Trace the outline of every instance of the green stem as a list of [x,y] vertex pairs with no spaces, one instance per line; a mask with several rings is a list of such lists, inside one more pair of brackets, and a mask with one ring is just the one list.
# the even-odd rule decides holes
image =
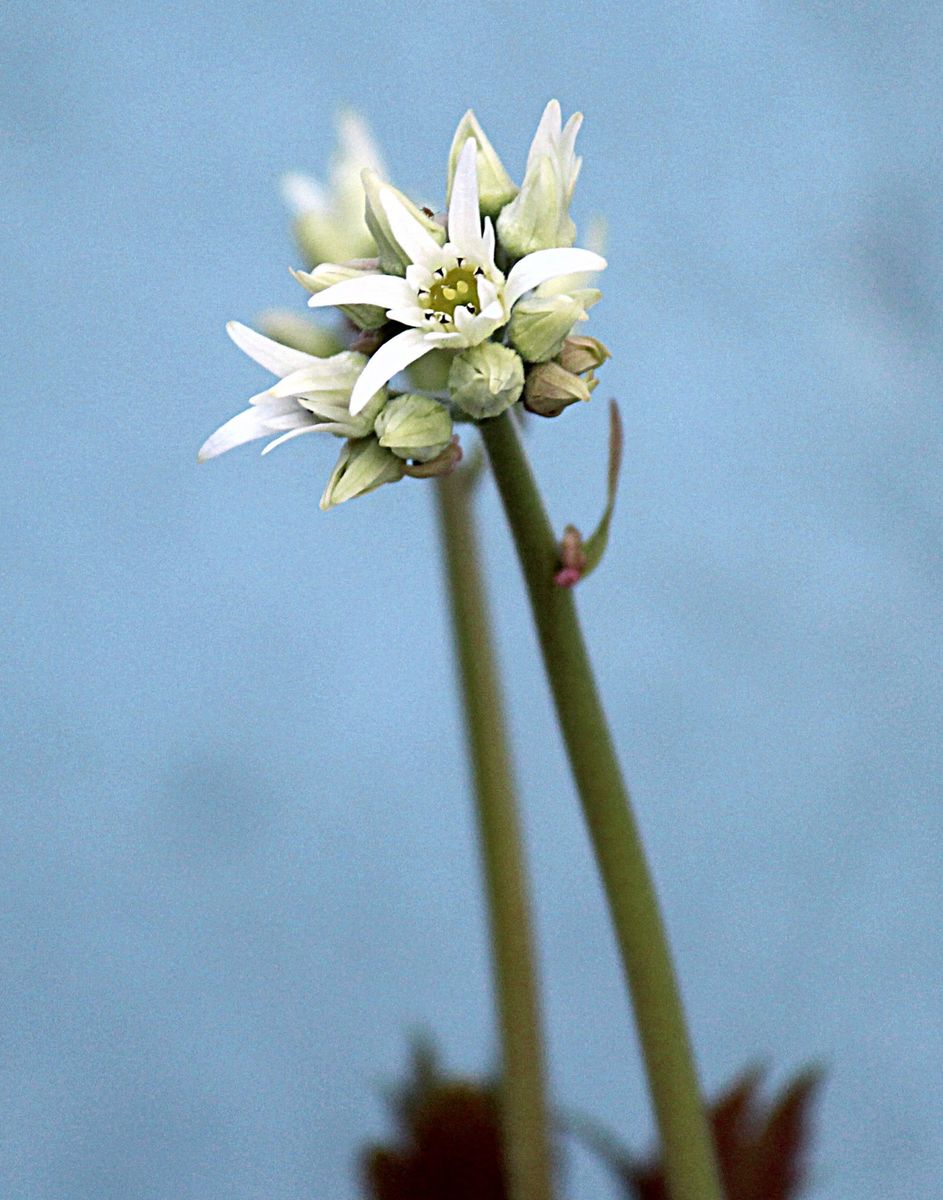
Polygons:
[[472,515],[467,472],[459,472],[437,481],[438,511],[448,578],[455,646],[459,667],[469,751],[474,776],[480,844],[486,888],[502,1055],[502,1124],[510,1200],[551,1200],[553,1190],[540,1014],[530,912],[523,851],[500,688]]
[[558,557],[557,543],[510,412],[480,426],[524,573],[556,710],[601,874],[632,1000],[654,1109],[662,1141],[664,1162],[671,1200],[721,1200],[722,1194],[710,1130],[705,1116],[679,992],[656,894],[584,643],[571,591],[557,586],[553,579]]

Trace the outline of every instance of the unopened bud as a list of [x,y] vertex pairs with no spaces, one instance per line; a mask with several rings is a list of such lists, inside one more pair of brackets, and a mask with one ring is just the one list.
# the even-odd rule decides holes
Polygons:
[[265,311],[260,318],[261,330],[269,337],[285,346],[319,357],[330,357],[344,349],[341,341],[334,332],[300,316],[289,310],[278,309]]
[[513,350],[494,342],[486,342],[462,352],[454,359],[449,374],[448,385],[453,401],[476,420],[498,416],[518,400],[524,387],[524,372],[522,360]]
[[427,462],[418,464],[408,464],[404,466],[404,474],[414,478],[428,478],[447,475],[451,474],[462,460],[463,452],[457,435],[451,439],[449,444],[433,459]]
[[579,401],[588,401],[596,380],[588,381],[566,370],[556,362],[547,362],[534,367],[528,374],[524,392],[524,405],[527,410],[544,417],[556,417],[568,406]]
[[568,588],[574,586],[581,578],[587,568],[587,559],[580,531],[574,525],[567,525],[560,546],[560,560],[558,569],[554,576],[554,581],[558,586]]
[[373,239],[362,220],[356,224],[344,219],[320,212],[309,211],[296,218],[293,229],[297,243],[306,260],[315,265],[323,262],[342,261],[371,253],[373,249]]
[[[292,276],[311,294],[317,294],[338,283],[378,273],[374,271],[366,271],[360,267],[346,264],[323,263],[310,272],[291,269]],[[367,304],[337,306],[357,326],[362,329],[376,329],[387,323],[386,311],[382,307]]]
[[407,367],[407,372],[410,384],[417,389],[435,393],[443,392],[447,389],[449,372],[454,356],[452,351],[433,349]]
[[553,99],[546,107],[530,148],[524,182],[518,196],[500,212],[497,224],[497,232],[502,245],[513,259],[542,249],[572,246],[575,238],[575,226],[569,216],[569,208],[581,161],[575,154],[575,141],[582,119],[581,114],[574,114],[563,127],[559,103]]
[[566,339],[556,361],[565,369],[575,374],[582,374],[600,367],[611,355],[606,346],[596,338],[585,336],[571,336]]
[[497,222],[497,231],[502,246],[516,260],[540,249],[571,246],[575,239],[575,226],[568,216],[568,204],[564,201],[557,171],[549,156],[539,158],[527,171],[522,189],[516,198],[500,212]]
[[450,443],[452,435],[452,418],[445,406],[431,398],[414,394],[405,394],[397,397],[384,406],[375,420],[374,429],[380,445],[390,450],[400,459],[427,462],[437,457]]
[[361,176],[366,199],[365,217],[367,225],[375,241],[380,265],[384,273],[404,276],[406,268],[413,260],[399,244],[393,234],[389,219],[382,202],[383,193],[390,193],[429,234],[441,245],[446,241],[446,232],[443,226],[430,217],[399,191],[381,180],[375,171],[365,170]]
[[390,451],[380,445],[374,437],[347,442],[342,450],[320,502],[321,509],[325,511],[359,495],[363,495],[385,484],[399,480],[404,473],[402,461]]
[[472,110],[468,110],[457,127],[450,150],[448,168],[447,198],[450,202],[454,176],[460,154],[469,137],[475,141],[477,150],[476,159],[480,210],[487,215],[494,216],[517,195],[518,189],[508,174]]
[[576,323],[586,319],[586,310],[601,298],[601,292],[595,289],[584,289],[570,294],[546,295],[534,294],[519,301],[514,307],[509,325],[510,340],[525,361],[538,363],[548,361],[560,353],[568,336]]

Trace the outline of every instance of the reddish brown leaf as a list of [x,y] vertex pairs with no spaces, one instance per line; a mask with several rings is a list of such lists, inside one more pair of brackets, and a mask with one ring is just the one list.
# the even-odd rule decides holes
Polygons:
[[507,1200],[501,1150],[496,1090],[493,1084],[443,1078],[439,1072],[434,1057],[427,1048],[415,1051],[412,1080],[394,1094],[391,1105],[398,1128],[393,1144],[368,1147],[362,1161],[367,1193],[371,1200]]
[[[711,1105],[710,1118],[727,1200],[796,1200],[806,1182],[812,1105],[821,1080],[821,1072],[811,1069],[794,1078],[769,1105],[760,1094],[763,1071],[753,1067],[737,1079]],[[669,1200],[663,1169],[659,1160],[640,1161],[592,1125],[581,1121],[573,1130],[612,1167],[630,1200]]]

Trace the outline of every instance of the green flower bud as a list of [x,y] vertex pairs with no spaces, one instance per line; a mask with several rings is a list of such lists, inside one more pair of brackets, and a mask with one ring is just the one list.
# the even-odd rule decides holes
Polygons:
[[383,173],[382,159],[367,126],[357,113],[347,109],[339,113],[337,119],[338,146],[332,156],[329,181],[326,187],[304,174],[291,171],[282,178],[282,195],[295,214],[294,231],[307,264],[312,267],[324,262],[340,262],[375,255],[375,247],[364,218],[364,200],[361,171],[368,167]]
[[578,401],[588,401],[596,383],[595,379],[584,380],[579,376],[565,370],[558,362],[547,362],[534,367],[528,374],[524,394],[524,405],[527,410],[541,416],[550,417],[558,416],[568,406]]
[[453,352],[444,350],[431,350],[407,368],[407,374],[412,385],[420,390],[432,392],[441,392],[447,389],[449,372],[454,356]]
[[541,295],[539,292],[518,302],[514,307],[509,326],[510,340],[526,362],[545,362],[557,356],[563,348],[565,340],[576,323],[586,318],[586,310],[601,298],[601,292],[594,289],[585,289],[574,293],[558,295]]
[[371,437],[347,442],[342,450],[320,502],[321,509],[325,511],[359,495],[363,495],[385,484],[398,481],[404,473],[403,462],[390,451],[380,446],[377,440]]
[[439,477],[451,474],[462,460],[463,452],[457,436],[451,439],[449,443],[435,458],[423,463],[414,463],[405,465],[403,473],[413,478],[426,478]]
[[316,211],[309,211],[296,218],[293,227],[294,236],[307,262],[314,264],[357,258],[375,253],[373,239],[362,220],[354,224],[346,215],[338,216]]
[[265,312],[259,317],[262,330],[267,336],[284,345],[318,357],[330,357],[344,349],[343,344],[334,332],[300,316],[289,310],[273,309]]
[[497,221],[497,232],[502,246],[512,258],[517,259],[541,249],[571,246],[575,240],[576,228],[568,216],[568,205],[563,203],[556,173],[549,157],[541,157],[528,169],[522,189],[516,199],[502,210]]
[[[309,293],[316,294],[337,283],[376,272],[344,264],[322,263],[309,273],[292,269],[291,274]],[[386,311],[379,306],[363,304],[339,306],[340,310],[356,325],[362,329],[376,329],[387,323]]]
[[581,162],[574,152],[575,139],[582,120],[581,114],[574,114],[563,127],[559,103],[553,99],[547,105],[530,148],[524,182],[518,196],[500,212],[497,224],[497,232],[503,247],[513,259],[541,249],[571,246],[575,239],[575,226],[569,216],[569,208]]
[[375,171],[365,170],[361,176],[366,197],[365,219],[376,244],[380,267],[385,274],[404,275],[406,267],[413,260],[399,245],[393,235],[388,218],[381,201],[381,192],[386,189],[393,193],[412,215],[441,246],[446,241],[446,230],[396,189],[381,180]]
[[513,350],[494,342],[485,342],[461,353],[454,360],[449,374],[448,387],[454,402],[475,419],[483,419],[497,416],[516,402],[520,396],[524,385],[524,372],[522,360]]
[[477,172],[480,210],[486,215],[494,216],[518,194],[518,189],[506,171],[491,143],[484,132],[473,112],[469,108],[457,127],[450,150],[448,168],[447,198],[450,202],[453,180],[459,156],[468,138],[474,138],[477,148]]
[[557,360],[564,369],[578,375],[599,368],[611,355],[606,346],[600,340],[587,336],[574,336],[566,339]]
[[374,427],[380,446],[385,447],[401,459],[427,462],[437,457],[449,445],[452,435],[452,418],[445,406],[431,398],[414,394],[404,394],[395,398],[384,407],[376,418]]

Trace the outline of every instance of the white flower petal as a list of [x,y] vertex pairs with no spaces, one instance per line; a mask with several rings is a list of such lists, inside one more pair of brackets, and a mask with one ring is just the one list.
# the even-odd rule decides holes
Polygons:
[[456,332],[433,331],[425,334],[425,338],[430,347],[439,349],[466,348],[468,344],[464,337],[460,334]]
[[301,427],[292,429],[288,432],[283,434],[267,444],[262,451],[262,456],[265,456],[277,447],[290,440],[300,435],[318,431],[323,431],[327,429],[327,426],[323,424],[308,424]]
[[483,310],[493,303],[499,297],[498,289],[492,281],[486,277],[480,277],[478,283],[478,289],[479,305]]
[[425,323],[424,311],[414,304],[409,307],[390,309],[387,314],[390,320],[409,326],[418,327]]
[[252,396],[249,400],[250,405],[263,407],[273,415],[293,411],[296,405],[293,394],[286,397],[275,397],[271,388]]
[[477,148],[474,138],[468,138],[459,157],[454,177],[448,213],[448,240],[457,249],[460,256],[478,260],[483,254],[477,180]]
[[496,240],[495,230],[491,217],[486,217],[484,221],[484,226],[482,240],[482,245],[485,258],[488,264],[494,264],[494,255]]
[[386,186],[380,190],[380,201],[387,216],[394,239],[411,261],[427,267],[431,270],[437,266],[442,254],[441,247],[403,205],[394,191]]
[[350,413],[355,416],[366,407],[375,393],[387,384],[390,379],[428,351],[427,335],[419,329],[408,329],[382,345],[369,360],[352,393],[350,403]]
[[453,321],[457,331],[465,337],[475,319],[471,312],[462,307],[457,307],[454,312],[453,317]]
[[505,300],[509,308],[524,294],[545,281],[556,276],[585,271],[597,271],[606,268],[606,260],[594,252],[578,248],[557,248],[540,250],[525,256],[512,269],[508,277],[505,293]]
[[355,278],[341,281],[310,297],[307,304],[311,307],[336,306],[354,304],[368,304],[380,307],[385,310],[415,301],[415,294],[403,278],[387,275],[365,275],[361,278]]
[[406,268],[406,279],[409,284],[416,292],[429,290],[435,280],[431,270],[426,267],[413,263]]
[[280,378],[311,364],[319,361],[316,357],[285,346],[267,337],[236,321],[229,321],[226,326],[227,333],[236,345],[253,360]]
[[526,167],[528,172],[537,158],[543,155],[554,156],[556,146],[561,134],[562,114],[559,101],[552,99],[547,104],[542,115],[530,147]]
[[[239,413],[214,432],[204,443],[198,453],[198,461],[203,462],[216,457],[235,447],[268,435],[280,426],[273,423],[263,408],[255,407]],[[292,420],[295,426],[308,425],[312,419],[304,410],[298,408],[295,414],[285,414],[281,419],[281,428],[285,428],[287,420]]]

